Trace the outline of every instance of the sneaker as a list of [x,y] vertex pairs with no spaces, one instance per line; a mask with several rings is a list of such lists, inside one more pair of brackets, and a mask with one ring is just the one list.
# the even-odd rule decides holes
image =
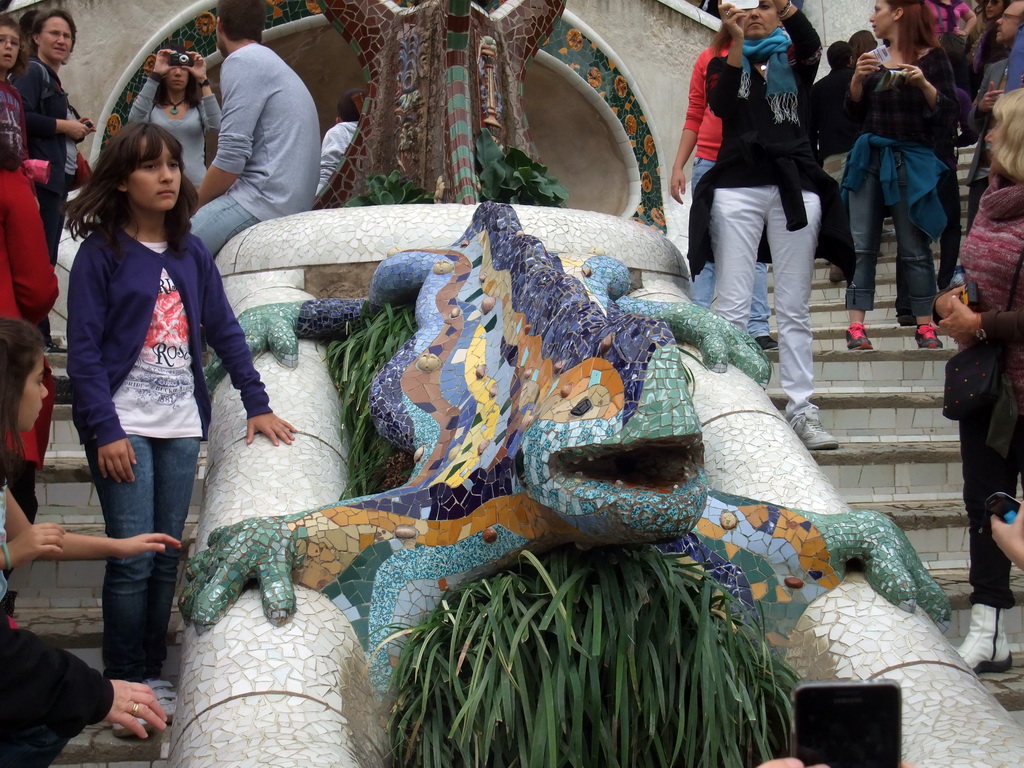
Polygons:
[[58,343],[52,340],[45,344],[45,352],[51,354],[63,354],[67,353],[67,348],[63,347]]
[[808,450],[833,450],[839,447],[838,440],[825,430],[819,421],[817,408],[810,408],[794,418],[791,424],[794,431]]
[[873,350],[873,346],[866,335],[864,325],[860,323],[852,323],[847,329],[846,334],[847,346],[849,350]]
[[[114,723],[112,727],[112,732],[115,737],[123,739],[132,738],[138,738],[136,734],[127,727],[119,723]],[[153,733],[153,726],[148,722],[142,718],[136,718],[137,722],[142,726],[147,734]]]
[[754,337],[754,340],[763,351],[778,349],[779,345],[778,342],[769,335]]
[[931,323],[917,326],[915,338],[919,349],[942,349],[944,344],[936,337],[935,328]]
[[175,687],[168,681],[153,678],[142,681],[149,686],[153,691],[158,701],[164,710],[166,715],[166,723],[172,724],[176,708],[177,694]]
[[897,322],[900,327],[913,327],[917,325],[917,321],[916,316],[908,313],[902,313],[897,309]]

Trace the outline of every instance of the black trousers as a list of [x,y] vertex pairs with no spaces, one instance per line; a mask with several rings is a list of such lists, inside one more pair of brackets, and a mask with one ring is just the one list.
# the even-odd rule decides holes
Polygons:
[[985,445],[991,413],[991,409],[985,409],[976,416],[959,421],[961,454],[963,467],[963,498],[969,521],[970,564],[969,579],[972,589],[971,604],[982,604],[1002,609],[1014,606],[1014,598],[1009,586],[1010,562],[992,539],[990,518],[985,512],[984,501],[990,495],[998,490],[1017,497],[1018,481],[1024,470],[1024,419],[1019,418],[1013,434],[1011,447],[1006,459]]

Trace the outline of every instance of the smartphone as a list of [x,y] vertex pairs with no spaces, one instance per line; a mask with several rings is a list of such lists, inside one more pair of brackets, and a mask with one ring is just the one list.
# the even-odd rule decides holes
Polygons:
[[794,716],[792,738],[792,754],[807,765],[826,764],[831,768],[899,768],[901,760],[901,692],[897,682],[880,680],[876,681],[830,681],[801,683],[793,691]]
[[1001,518],[1006,524],[1011,524],[1015,521],[1022,502],[1003,492],[996,492],[989,496],[985,501],[986,510],[989,515],[995,515]]
[[751,10],[758,7],[760,0],[729,0],[736,10]]

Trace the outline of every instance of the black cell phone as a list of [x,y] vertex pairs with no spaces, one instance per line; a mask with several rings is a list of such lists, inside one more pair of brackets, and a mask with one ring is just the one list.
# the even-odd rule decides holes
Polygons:
[[791,753],[807,765],[823,763],[833,768],[899,768],[901,760],[901,691],[896,681],[833,681],[800,683],[793,691],[794,715]]
[[1007,524],[1012,524],[1016,518],[1021,506],[1021,502],[1009,495],[1003,492],[995,492],[987,498],[985,503],[986,509],[989,515],[995,515],[999,517]]

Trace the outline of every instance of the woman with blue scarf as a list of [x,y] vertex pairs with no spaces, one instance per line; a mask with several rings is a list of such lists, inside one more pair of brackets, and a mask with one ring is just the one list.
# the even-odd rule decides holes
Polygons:
[[917,323],[915,338],[919,349],[942,348],[930,319],[937,286],[931,243],[937,240],[946,226],[946,216],[937,191],[947,168],[935,155],[936,138],[950,136],[959,110],[951,64],[934,35],[934,20],[922,0],[878,0],[870,20],[875,36],[889,41],[889,59],[883,63],[874,51],[859,57],[846,100],[846,113],[862,127],[860,137],[849,154],[842,186],[847,204],[856,251],[856,271],[845,296],[850,322],[846,335],[849,350],[869,350],[873,348],[864,328],[865,313],[874,309],[875,275],[883,218],[890,210],[895,229],[902,286],[907,290],[911,312]]
[[721,5],[721,18],[733,41],[728,56],[710,60],[706,75],[709,108],[723,121],[723,137],[717,165],[705,174],[695,190],[690,223],[690,273],[698,275],[707,261],[714,260],[718,278],[717,313],[741,329],[747,325],[756,261],[770,259],[773,265],[781,384],[787,396],[786,417],[802,442],[810,450],[836,449],[839,442],[822,427],[813,403],[813,348],[809,303],[815,253],[838,265],[848,277],[852,273],[853,252],[849,229],[835,182],[818,166],[807,136],[809,93],[821,55],[820,37],[805,16],[788,0],[761,0],[753,10],[740,11],[730,4]]

